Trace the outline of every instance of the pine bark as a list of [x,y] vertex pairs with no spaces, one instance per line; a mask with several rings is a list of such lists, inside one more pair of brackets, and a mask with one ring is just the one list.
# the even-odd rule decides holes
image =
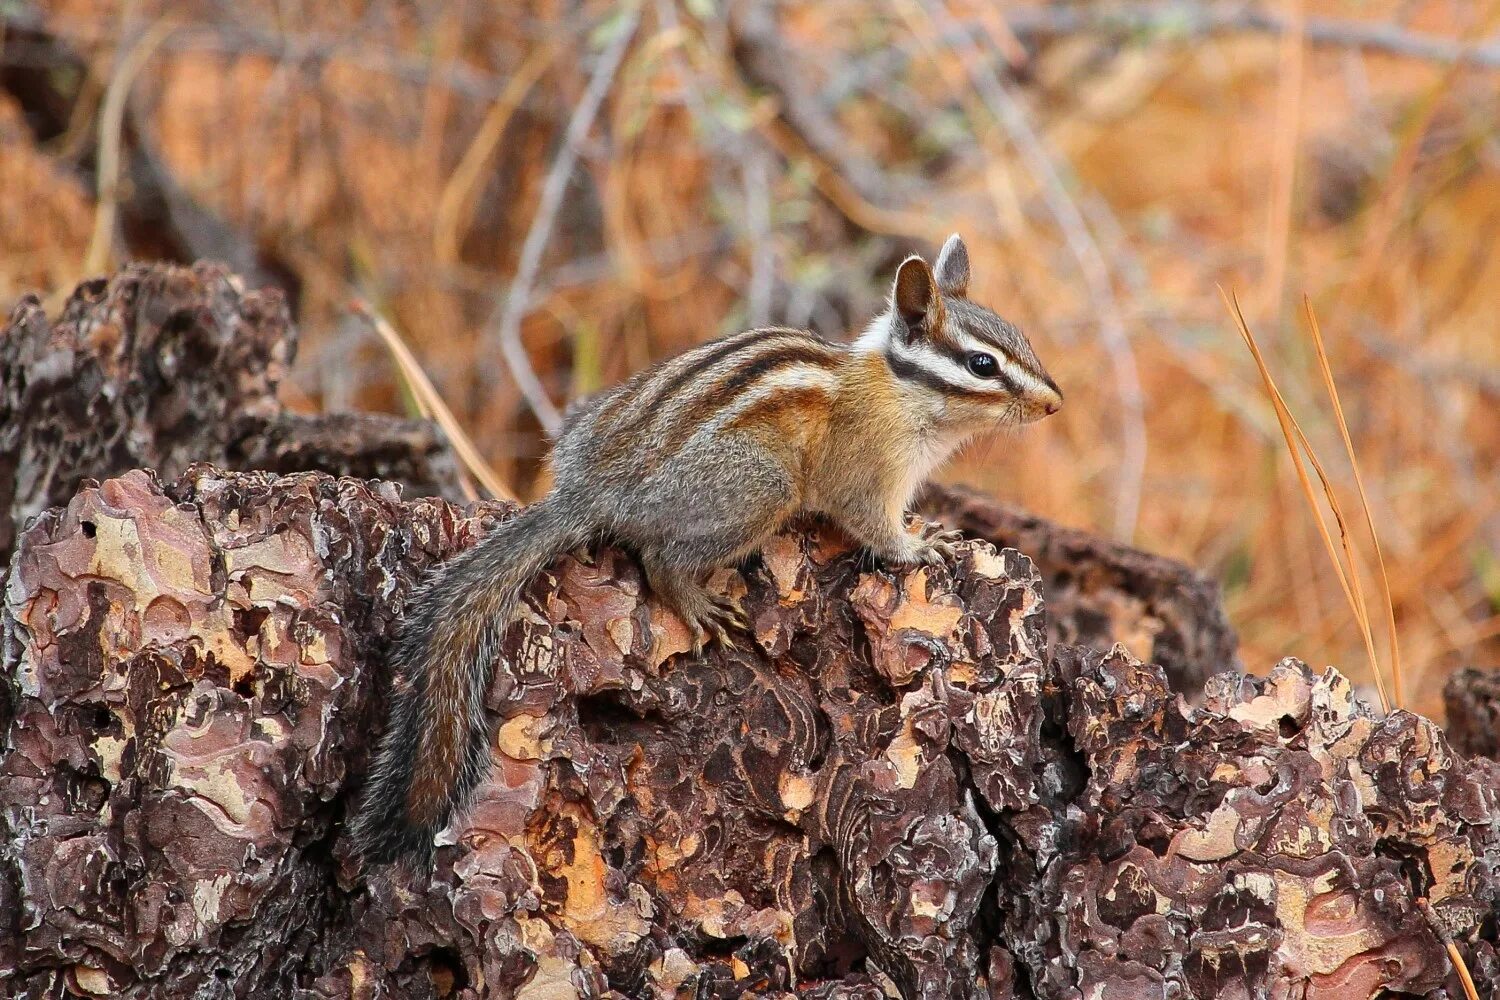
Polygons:
[[[693,656],[685,629],[652,601],[634,559],[609,547],[563,556],[531,586],[487,701],[497,721],[493,772],[472,809],[445,834],[434,873],[362,870],[342,832],[384,712],[384,653],[423,572],[471,544],[514,507],[418,498],[453,468],[429,431],[289,418],[274,399],[275,371],[291,359],[284,311],[215,268],[132,268],[75,296],[56,327],[23,302],[0,344],[6,418],[0,461],[28,484],[10,516],[53,504],[17,533],[0,630],[0,997],[513,997],[1124,998],[1462,996],[1443,945],[1454,940],[1486,997],[1500,989],[1500,764],[1456,752],[1436,724],[1402,711],[1378,718],[1339,674],[1284,660],[1264,679],[1242,677],[1213,591],[1182,567],[953,495],[938,499],[962,526],[1023,547],[966,541],[953,565],[901,574],[871,568],[831,529],[809,521],[776,537],[759,560],[712,581],[743,604],[754,626],[737,648]],[[225,471],[237,455],[280,467]],[[1175,669],[1137,660],[1115,637]],[[246,447],[248,425],[273,445]]]

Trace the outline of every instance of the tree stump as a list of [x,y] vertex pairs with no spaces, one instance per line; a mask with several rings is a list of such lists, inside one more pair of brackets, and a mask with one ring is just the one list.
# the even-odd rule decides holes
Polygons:
[[[634,559],[609,547],[562,556],[531,585],[487,699],[496,720],[492,773],[471,809],[442,834],[434,873],[362,869],[342,831],[384,716],[385,651],[418,580],[516,508],[404,497],[398,484],[363,478],[190,466],[168,475],[113,467],[145,457],[169,467],[246,439],[169,416],[158,389],[182,412],[222,414],[210,391],[237,392],[258,380],[196,370],[192,390],[155,383],[139,329],[191,331],[215,365],[257,337],[245,296],[220,270],[136,269],[80,294],[52,335],[25,303],[0,351],[11,415],[3,460],[29,475],[26,505],[68,496],[18,534],[0,626],[0,995],[23,997],[662,997],[957,998],[1462,997],[1444,945],[1455,941],[1486,997],[1500,991],[1500,763],[1458,755],[1435,724],[1403,711],[1379,718],[1339,674],[1284,660],[1263,680],[1240,675],[1218,605],[1170,565],[1030,526],[1051,574],[1018,551],[967,540],[950,566],[896,573],[871,568],[834,530],[810,520],[777,536],[760,559],[712,580],[754,623],[737,648],[693,655],[684,626],[651,599]],[[1151,648],[1209,679],[1193,702],[1119,644],[1102,652],[1049,638],[1048,580],[1071,574],[1074,623],[1185,636]],[[31,388],[49,371],[96,371],[101,416],[92,437],[59,374],[47,399]],[[271,449],[298,463],[323,454],[375,462],[355,422],[322,453],[296,430]],[[209,288],[217,305],[171,322],[150,301],[195,301]],[[127,358],[115,369],[138,394],[116,392],[100,356]],[[262,428],[285,419],[256,389]],[[97,316],[120,316],[116,333],[91,335]],[[66,482],[93,462],[103,483]],[[968,497],[969,525],[988,516]]]

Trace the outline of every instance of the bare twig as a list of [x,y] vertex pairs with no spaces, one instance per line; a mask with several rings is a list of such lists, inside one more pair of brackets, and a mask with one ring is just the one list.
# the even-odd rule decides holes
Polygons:
[[[1011,35],[1026,43],[1088,34],[1108,39],[1145,41],[1160,44],[1186,44],[1208,37],[1235,35],[1285,35],[1296,29],[1287,17],[1238,3],[1204,4],[1197,0],[1107,5],[1082,4],[1006,5],[1003,17]],[[1370,53],[1444,64],[1463,63],[1477,68],[1500,69],[1500,42],[1472,46],[1459,39],[1412,31],[1394,23],[1305,16],[1301,29],[1305,43],[1318,47]],[[822,92],[824,99],[835,105],[856,92],[879,89],[909,61],[911,53],[902,47],[882,47],[863,59],[852,60],[838,69]],[[966,27],[945,36],[944,41],[960,41],[970,33]],[[1016,62],[1008,47],[999,54],[1009,64]]]
[[[1009,135],[1016,148],[1041,187],[1042,196],[1078,266],[1091,299],[1103,345],[1111,357],[1121,409],[1122,447],[1114,507],[1114,534],[1125,541],[1133,538],[1138,520],[1144,476],[1147,445],[1143,394],[1133,348],[1123,323],[1110,272],[1097,243],[1070,192],[1064,175],[1067,168],[1054,158],[1030,123],[1029,116],[1010,92],[989,61],[971,59],[967,61],[971,77],[982,100]],[[929,16],[944,35],[958,34],[958,26],[941,2],[923,0]]]
[[554,435],[561,426],[561,413],[546,394],[520,341],[520,325],[527,313],[542,254],[548,242],[582,146],[639,24],[639,9],[632,7],[624,16],[613,37],[599,57],[586,88],[569,121],[562,144],[546,176],[535,214],[522,247],[518,266],[503,307],[492,316],[488,328],[522,394],[545,430]]
[[1500,371],[1479,366],[1457,358],[1442,358],[1426,355],[1412,345],[1400,343],[1376,333],[1365,331],[1357,334],[1360,341],[1370,352],[1417,378],[1434,381],[1454,382],[1500,402]]
[[[1078,4],[1008,7],[1005,20],[1016,37],[1026,39],[1087,33],[1117,37],[1147,35],[1162,40],[1189,41],[1207,36],[1241,33],[1283,35],[1297,30],[1292,18],[1237,3],[1208,5],[1180,0],[1176,2],[1099,6]],[[1349,48],[1446,64],[1461,62],[1480,67],[1500,68],[1500,43],[1471,46],[1460,40],[1414,32],[1392,23],[1308,16],[1300,28],[1307,42],[1321,46]]]

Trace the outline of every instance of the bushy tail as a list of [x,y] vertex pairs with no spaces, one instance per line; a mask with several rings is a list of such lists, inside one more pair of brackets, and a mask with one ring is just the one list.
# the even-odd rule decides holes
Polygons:
[[387,723],[350,833],[367,862],[379,864],[402,859],[430,863],[434,838],[488,772],[490,731],[483,704],[503,637],[523,588],[557,555],[587,540],[583,532],[569,525],[556,507],[543,500],[495,529],[476,546],[440,567],[411,600],[391,655],[392,679]]

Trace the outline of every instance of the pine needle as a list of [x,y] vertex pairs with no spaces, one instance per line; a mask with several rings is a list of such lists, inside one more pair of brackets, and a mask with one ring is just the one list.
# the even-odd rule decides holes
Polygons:
[[[1388,713],[1391,707],[1375,650],[1367,610],[1345,518],[1330,481],[1302,429],[1290,411],[1271,374],[1260,349],[1242,314],[1238,301],[1220,288],[1220,293],[1250,351],[1270,397],[1300,484],[1339,582],[1361,632],[1382,709]],[[1322,485],[1324,494],[1338,526],[1343,559],[1339,556],[1323,518],[1301,454],[1304,448]]]
[[1331,369],[1318,321],[1308,298],[1304,295],[1304,306],[1326,390],[1332,403],[1335,416],[1353,473],[1365,520],[1374,548],[1380,573],[1385,603],[1394,697],[1396,707],[1403,707],[1405,703],[1397,629],[1395,624],[1392,594],[1380,544],[1349,432]]
[[401,337],[389,323],[363,299],[356,299],[351,304],[352,309],[369,322],[395,361],[399,372],[419,410],[437,422],[444,432],[458,457],[465,475],[461,477],[461,486],[470,501],[478,498],[468,477],[478,482],[492,498],[515,501],[517,497],[482,458]]
[[1451,939],[1445,942],[1447,952],[1453,965],[1459,976],[1465,992],[1467,1000],[1480,1000],[1475,983],[1465,962],[1455,943]]

